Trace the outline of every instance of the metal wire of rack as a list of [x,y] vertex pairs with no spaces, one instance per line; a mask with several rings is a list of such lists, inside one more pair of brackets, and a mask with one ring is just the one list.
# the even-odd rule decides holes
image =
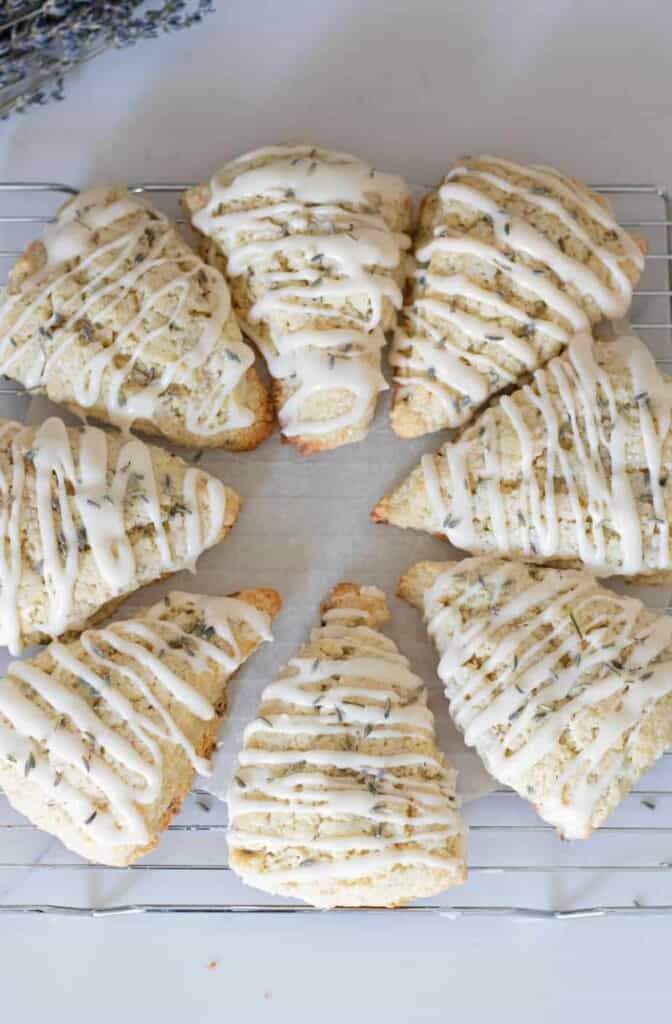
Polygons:
[[[672,915],[672,754],[670,750],[623,802],[607,824],[585,843],[564,844],[513,791],[501,788],[465,805],[465,816],[470,827],[469,882],[459,889],[393,913],[434,913],[449,918],[465,916],[503,916],[524,920],[630,915]],[[158,850],[131,868],[106,868],[86,864],[22,818],[0,796],[0,913],[53,914],[97,917],[124,914],[317,913],[312,908],[269,898],[245,888],[227,867],[225,842],[226,816],[225,806],[200,790],[193,790],[176,822],[170,826]],[[622,224],[648,241],[646,269],[635,295],[631,324],[648,344],[661,367],[672,366],[672,202],[666,186],[626,184],[592,186],[612,201]],[[28,243],[54,218],[56,206],[79,190],[63,183],[0,183],[0,282]],[[130,186],[175,215],[177,198],[188,184],[145,183]],[[0,377],[0,395],[15,418],[26,411],[29,397],[21,387]],[[657,590],[648,587],[640,596],[659,611],[672,612]]]

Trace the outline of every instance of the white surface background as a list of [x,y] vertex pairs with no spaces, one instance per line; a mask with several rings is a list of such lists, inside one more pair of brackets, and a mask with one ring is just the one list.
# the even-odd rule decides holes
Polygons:
[[[68,101],[0,126],[0,178],[65,180],[80,185],[94,178],[196,180],[232,155],[270,141],[302,138],[356,151],[379,167],[399,171],[414,181],[436,181],[453,155],[484,150],[544,161],[593,181],[672,182],[672,6],[663,0],[439,1],[329,0],[281,3],[219,0],[220,11],[198,30],[99,58],[67,85]],[[522,924],[490,919],[455,920],[408,916],[319,915],[306,917],[74,920],[0,917],[0,1017],[15,1024],[49,1018],[56,1021],[179,1021],[186,1015],[195,1022],[226,1014],[247,1020],[389,1021],[485,1020],[487,1012],[505,1021],[609,1018],[613,1022],[668,1009],[672,992],[668,962],[672,922],[664,919],[584,920]]]

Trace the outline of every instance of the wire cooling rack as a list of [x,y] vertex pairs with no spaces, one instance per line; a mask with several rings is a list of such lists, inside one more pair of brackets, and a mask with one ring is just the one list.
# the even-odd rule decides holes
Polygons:
[[[437,913],[446,917],[500,915],[523,919],[672,914],[672,751],[668,752],[622,803],[606,825],[585,842],[563,843],[536,816],[531,807],[510,790],[500,788],[465,805],[464,814],[469,826],[469,880],[466,885],[394,913]],[[243,886],[228,868],[226,860],[226,810],[222,803],[195,789],[154,853],[128,869],[95,867],[84,862],[16,814],[0,795],[0,912],[102,916],[141,913],[316,913],[311,908],[266,896]],[[644,273],[636,293],[631,320],[662,366],[672,366],[672,210],[667,188],[648,185],[594,186],[610,198],[624,227],[647,238],[649,249]],[[39,236],[63,200],[78,190],[57,183],[0,183],[0,282],[28,242]],[[12,382],[0,377],[0,400],[3,416],[21,417],[27,414],[29,396]],[[174,215],[183,184],[142,184],[131,187]],[[654,587],[636,589],[651,608],[670,614],[669,595]]]

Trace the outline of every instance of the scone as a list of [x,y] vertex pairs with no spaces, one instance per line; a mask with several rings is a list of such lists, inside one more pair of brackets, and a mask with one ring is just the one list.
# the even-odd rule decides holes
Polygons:
[[319,452],[363,438],[374,414],[378,392],[387,388],[380,366],[386,331],[395,327],[406,268],[403,253],[410,245],[412,202],[408,188],[400,178],[377,171],[352,156],[306,145],[265,147],[227,164],[210,182],[185,193],[184,208],[195,229],[211,242],[205,250],[224,270],[231,286],[234,306],[246,333],[259,344],[274,380],[274,393],[283,435],[305,453]]
[[253,350],[244,342],[232,311],[229,289],[221,274],[198,257],[181,238],[170,219],[121,186],[97,186],[78,195],[64,205],[43,240],[31,244],[10,273],[8,285],[0,297],[0,372],[77,411],[124,428],[135,427],[178,443],[201,448],[219,446],[240,450],[255,448],[273,429],[272,401],[253,366]]
[[391,361],[396,375],[391,425],[399,436],[411,437],[467,423],[490,397],[517,383],[562,350],[576,332],[587,331],[599,320],[622,318],[630,306],[633,288],[645,265],[640,244],[619,227],[606,200],[579,183],[545,167],[523,165],[489,156],[461,159],[423,202],[415,248],[419,268],[392,347]]
[[445,685],[453,720],[495,778],[516,790],[566,839],[584,838],[599,826],[672,741],[672,618],[654,616],[640,601],[605,589],[586,571],[560,570],[483,556],[454,563],[418,563],[400,581],[399,594],[421,610],[440,656],[439,675]]
[[670,524],[672,517],[672,381],[661,374],[646,346],[633,335],[593,344],[588,335],[576,335],[566,352],[535,373],[531,383],[487,408],[456,440],[447,442],[436,455],[427,455],[401,486],[377,505],[372,518],[441,535],[471,553],[495,553],[569,567],[587,566],[597,576],[617,574],[656,581],[670,578],[672,567]]
[[22,649],[82,629],[105,616],[136,588],[182,569],[194,569],[200,553],[222,540],[237,518],[242,503],[238,495],[215,478],[159,448],[90,427],[67,428],[61,419],[49,418],[38,429],[0,420],[0,642],[17,655]]
[[384,594],[375,587],[338,584],[322,607],[322,627],[313,630],[309,642],[264,691],[258,716],[246,729],[243,749],[229,795],[229,864],[245,882],[268,892],[301,899],[317,907],[352,906],[393,906],[436,893],[465,880],[465,833],[455,789],[455,772],[436,747],[433,716],[427,705],[426,688],[390,639],[378,631],[389,616]]
[[247,590],[231,597],[210,597],[174,592],[162,601],[127,620],[85,632],[72,643],[54,642],[34,659],[12,663],[0,684],[0,786],[15,809],[26,815],[38,827],[58,837],[70,849],[92,861],[117,866],[127,865],[154,848],[190,789],[195,773],[207,774],[219,722],[226,709],[226,687],[229,679],[262,642],[271,639],[270,623],[281,602],[274,590]]

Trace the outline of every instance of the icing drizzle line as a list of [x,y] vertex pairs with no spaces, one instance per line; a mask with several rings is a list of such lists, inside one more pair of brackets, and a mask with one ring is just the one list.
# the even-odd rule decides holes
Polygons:
[[[470,746],[475,746],[490,773],[534,802],[541,816],[556,826],[567,839],[583,837],[606,817],[605,803],[614,786],[626,779],[631,783],[642,771],[632,756],[645,714],[672,691],[671,663],[672,619],[650,616],[640,601],[604,590],[588,573],[529,568],[530,579],[515,575],[516,564],[480,557],[463,561],[441,573],[425,594],[425,618],[441,657],[439,674],[446,687],[452,717]],[[546,766],[536,781],[532,770],[543,760]]]
[[[462,439],[445,445],[438,456],[426,455],[422,461],[425,485],[436,526],[458,547],[476,551],[490,544],[497,552],[543,558],[578,558],[595,572],[632,574],[667,569],[670,563],[670,541],[666,497],[668,470],[665,459],[672,418],[672,391],[645,345],[633,335],[594,345],[588,334],[574,337],[567,352],[534,374],[534,383],[500,400]],[[617,375],[625,370],[629,378],[625,400],[619,392]],[[473,452],[483,451],[483,467],[475,468]],[[638,454],[642,456],[642,469],[636,471]],[[511,478],[511,459],[516,471]],[[501,450],[506,436],[507,452]],[[511,450],[510,434],[516,441]],[[613,537],[618,545],[614,556]]]
[[[65,372],[73,378],[69,399],[85,410],[104,404],[108,421],[127,430],[139,418],[160,427],[171,411],[172,393],[206,365],[218,380],[206,403],[198,390],[185,398],[184,422],[189,432],[200,437],[251,425],[254,414],[236,400],[236,389],[254,358],[251,348],[241,340],[236,327],[230,324],[231,308],[229,289],[220,273],[203,262],[179,236],[169,219],[122,189],[101,185],[78,195],[61,212],[44,239],[47,262],[16,289],[7,291],[0,306],[0,372],[21,379],[27,388],[55,388],[60,396]],[[173,352],[194,325],[198,340],[179,357]]]
[[[370,418],[377,393],[387,387],[380,369],[380,353],[385,343],[383,327],[385,299],[398,309],[403,299],[393,274],[411,240],[390,230],[380,210],[380,201],[409,202],[408,188],[400,178],[376,171],[352,156],[306,146],[264,148],[232,162],[211,180],[209,203],[193,216],[194,227],[217,242],[227,256],[227,274],[234,279],[247,275],[256,300],[245,315],[246,329],[262,350],[272,375],[292,391],[278,413],[285,436],[320,435],[353,427]],[[303,415],[305,406],[319,398],[320,393],[342,390],[351,394],[350,404],[327,417]]]
[[[589,330],[594,316],[589,314],[584,296],[593,301],[603,317],[618,318],[626,314],[632,299],[632,284],[621,263],[627,259],[641,272],[645,259],[634,240],[587,190],[548,168],[522,165],[488,156],[481,161],[501,170],[499,174],[472,164],[453,168],[438,191],[441,203],[461,203],[479,213],[491,226],[493,237],[491,243],[437,224],[432,240],[417,250],[418,261],[429,266],[418,271],[415,302],[403,311],[411,332],[399,329],[392,354],[392,364],[405,370],[394,379],[402,387],[401,400],[409,387],[420,384],[440,402],[450,427],[470,420],[473,407],[540,364],[540,342],[553,354],[566,345],[574,332]],[[568,238],[588,251],[590,262],[582,263],[534,226],[528,219],[514,213],[478,189],[478,181],[495,187],[507,197],[522,199],[526,205],[561,222]],[[433,257],[474,261],[480,275],[475,279],[464,271],[456,273],[435,272]],[[610,233],[610,246],[596,244],[578,214]],[[546,317],[532,316],[517,303],[521,294],[546,305]],[[507,176],[523,176],[532,182],[531,186],[514,184]],[[592,268],[595,263],[606,273],[609,284]],[[499,273],[504,283],[496,287],[491,278]],[[477,305],[488,309],[488,315],[471,308]],[[580,294],[577,298],[567,291],[571,285]],[[476,183],[466,184],[459,180],[467,176]],[[500,287],[512,293],[508,298]]]
[[[434,746],[434,721],[426,699],[426,687],[391,640],[369,627],[369,614],[360,608],[337,608],[325,612],[322,627],[312,631],[310,647],[303,650],[264,692],[258,717],[246,729],[239,765],[228,796],[230,827],[228,839],[230,851],[267,851],[273,860],[261,869],[252,861],[238,862],[235,868],[261,886],[265,875],[274,883],[300,886],[324,878],[343,881],[379,875],[399,864],[410,863],[445,869],[451,865],[445,843],[462,833],[453,768],[448,768]],[[342,653],[330,657],[336,644]]]
[[[74,824],[86,828],[92,841],[103,846],[146,843],[151,838],[141,808],[151,805],[160,797],[164,773],[160,743],[171,743],[185,752],[195,772],[210,774],[209,762],[197,754],[178,718],[184,722],[185,713],[200,722],[209,722],[216,714],[210,701],[188,680],[212,671],[213,665],[228,678],[244,660],[234,634],[233,622],[245,623],[262,640],[271,640],[269,616],[245,601],[226,597],[209,597],[173,592],[168,598],[132,619],[82,633],[79,644],[52,643],[48,649],[55,670],[46,672],[30,661],[12,663],[0,684],[0,756],[38,786],[46,800],[66,813]],[[174,620],[181,610],[194,607],[197,611],[196,628],[185,632]],[[166,664],[166,648],[180,665],[176,670]],[[66,672],[70,685],[57,678],[54,671]]]
[[[0,421],[0,448],[7,453],[0,469],[0,641],[15,655],[22,651],[22,633],[36,630],[55,636],[80,625],[75,613],[74,591],[82,568],[81,551],[88,550],[107,589],[104,601],[130,590],[136,575],[136,557],[126,526],[127,504],[136,501],[142,509],[141,522],[151,525],[158,556],[156,573],[151,578],[192,565],[205,548],[213,544],[221,531],[226,511],[226,490],[218,480],[192,467],[186,469],[181,493],[174,493],[174,507],[184,519],[186,554],[178,558],[172,550],[170,540],[161,507],[161,494],[167,494],[166,481],[157,479],[151,447],[134,438],[120,445],[115,466],[111,460],[106,433],[96,428],[67,429],[61,419],[49,418],[36,430],[8,421]],[[47,591],[46,621],[23,623],[20,608],[35,603],[36,592]],[[25,535],[36,519],[38,530],[38,563],[29,564],[29,554],[24,548]],[[207,481],[208,521],[206,528],[198,492],[201,481]],[[19,588],[33,595],[33,600],[20,601]]]

